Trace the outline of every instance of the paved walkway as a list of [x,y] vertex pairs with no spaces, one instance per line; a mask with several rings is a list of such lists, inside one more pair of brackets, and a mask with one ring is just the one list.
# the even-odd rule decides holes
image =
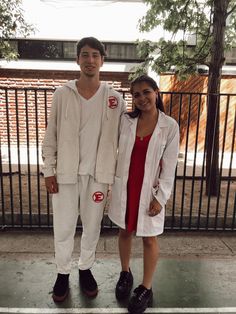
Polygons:
[[[79,255],[79,249],[80,233],[76,237],[72,271],[70,278],[70,294],[68,300],[57,306],[51,299],[52,288],[55,278],[55,267],[53,257],[53,237],[52,232],[46,231],[6,231],[0,233],[0,313],[38,313],[42,314],[57,313],[126,313],[127,300],[119,304],[114,295],[114,287],[119,275],[120,267],[117,251],[117,235],[115,231],[110,232],[104,231],[98,244],[97,257],[93,270],[99,285],[99,295],[94,299],[88,299],[82,295],[78,286],[78,280],[77,259]],[[236,238],[234,233],[173,233],[167,232],[159,238],[161,254],[153,285],[154,299],[152,308],[147,309],[146,313],[236,313]],[[142,276],[142,246],[141,239],[135,238],[134,243],[134,252],[131,265],[134,276],[134,287],[140,283]]]

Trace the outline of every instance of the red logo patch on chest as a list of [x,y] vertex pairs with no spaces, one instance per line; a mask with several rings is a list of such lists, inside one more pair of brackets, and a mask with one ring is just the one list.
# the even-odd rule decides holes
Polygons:
[[117,108],[118,104],[118,99],[116,97],[112,96],[110,96],[108,100],[108,104],[109,108],[113,109]]
[[98,203],[103,201],[104,197],[104,194],[102,192],[98,191],[94,193],[92,197],[94,202]]

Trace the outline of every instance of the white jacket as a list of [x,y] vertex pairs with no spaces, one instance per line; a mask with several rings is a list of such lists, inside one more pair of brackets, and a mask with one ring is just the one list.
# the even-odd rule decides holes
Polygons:
[[[179,127],[176,121],[159,110],[159,116],[157,124],[150,140],[147,152],[145,164],[145,170],[141,192],[136,236],[154,236],[162,233],[164,228],[165,205],[171,194],[175,173],[179,148]],[[108,213],[110,219],[121,228],[125,229],[125,222],[127,195],[127,182],[128,178],[130,161],[136,135],[136,130],[138,118],[132,119],[125,113],[122,118],[119,142],[118,158],[116,171],[115,182],[112,187],[111,201]],[[152,217],[148,215],[149,206],[154,196],[163,207],[159,215]],[[160,173],[160,160],[162,160],[162,169]]]
[[[79,97],[76,87],[76,80],[72,80],[56,90],[53,96],[53,98],[50,116],[43,143],[42,150],[42,156],[44,163],[42,170],[45,177],[56,175],[58,183],[77,183],[79,160],[79,153],[80,145],[79,141],[80,119],[80,113],[81,109]],[[121,114],[126,110],[125,102],[121,95],[106,83],[106,91],[104,96],[102,118],[102,124],[97,153],[95,176],[96,182],[103,183],[112,184],[114,180],[117,150],[118,136],[119,127]],[[91,130],[91,136],[93,136],[93,130]]]

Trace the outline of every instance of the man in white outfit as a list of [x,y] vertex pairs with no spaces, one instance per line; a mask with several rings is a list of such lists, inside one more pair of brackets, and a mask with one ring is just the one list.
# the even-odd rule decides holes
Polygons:
[[79,213],[82,224],[81,251],[79,261],[79,280],[82,291],[88,296],[92,297],[97,295],[98,289],[97,283],[90,270],[95,260],[95,253],[100,233],[101,222],[106,201],[109,184],[113,183],[116,161],[116,155],[118,139],[118,132],[121,114],[125,111],[125,102],[119,93],[106,83],[99,80],[100,69],[104,62],[105,50],[103,44],[94,37],[87,37],[80,40],[77,45],[77,62],[80,67],[80,74],[79,79],[70,81],[55,91],[53,98],[49,121],[43,142],[42,155],[44,162],[43,169],[47,191],[52,194],[55,253],[58,275],[53,290],[53,301],[58,302],[64,301],[68,295],[69,289],[69,276],[71,268],[71,260],[74,244],[74,239]]

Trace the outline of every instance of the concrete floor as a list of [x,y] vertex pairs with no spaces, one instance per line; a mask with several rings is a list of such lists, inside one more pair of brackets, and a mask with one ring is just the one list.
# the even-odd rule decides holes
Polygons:
[[[126,307],[128,299],[121,303],[116,300],[114,293],[114,288],[120,272],[120,265],[117,253],[117,235],[103,234],[99,242],[97,259],[93,267],[93,272],[98,282],[100,292],[96,298],[90,299],[81,294],[78,283],[77,259],[79,255],[78,244],[81,235],[76,236],[76,248],[73,257],[73,265],[70,280],[70,293],[68,299],[60,305],[55,304],[51,297],[53,284],[56,276],[53,255],[53,238],[52,233],[36,232],[1,232],[0,237],[0,313],[44,313],[127,313]],[[147,309],[146,313],[236,313],[236,238],[234,234],[198,234],[171,233],[163,235],[160,239],[161,254],[153,285],[154,298],[152,308]],[[134,288],[142,281],[142,247],[140,239],[135,239],[135,248],[131,266],[134,277]]]

